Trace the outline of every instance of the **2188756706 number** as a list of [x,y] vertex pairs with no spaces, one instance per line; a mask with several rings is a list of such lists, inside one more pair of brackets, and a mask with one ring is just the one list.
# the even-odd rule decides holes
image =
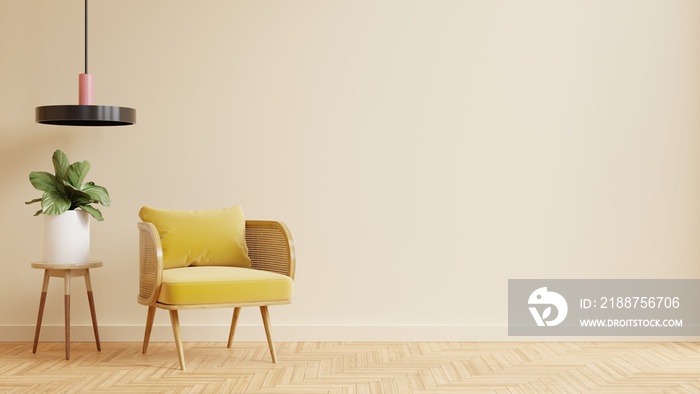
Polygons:
[[600,305],[599,308],[604,309],[677,309],[680,307],[680,301],[679,297],[670,297],[658,296],[654,297],[638,296],[616,297],[613,296],[609,297],[601,297],[599,298]]

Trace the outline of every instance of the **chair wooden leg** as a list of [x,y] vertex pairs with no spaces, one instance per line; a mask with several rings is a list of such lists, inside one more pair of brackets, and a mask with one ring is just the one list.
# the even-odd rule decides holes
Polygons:
[[184,353],[180,330],[179,318],[177,310],[170,310],[171,323],[176,344],[176,347],[178,355],[180,366],[183,371],[185,370],[185,366]]
[[231,348],[234,335],[241,308],[239,307],[235,307],[234,310],[231,324],[229,336],[228,341],[227,348]]
[[145,332],[143,346],[142,353],[146,355],[150,339],[154,318],[156,310],[156,306],[149,306],[148,311]]
[[277,363],[276,353],[271,334],[271,330],[269,317],[268,306],[260,306],[261,313],[266,334],[267,339],[273,363]]

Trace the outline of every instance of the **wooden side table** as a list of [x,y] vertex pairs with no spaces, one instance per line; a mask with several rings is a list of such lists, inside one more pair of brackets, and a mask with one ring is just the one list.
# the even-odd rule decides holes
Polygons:
[[49,278],[53,277],[64,278],[65,331],[65,342],[66,360],[70,359],[70,280],[74,277],[85,277],[85,282],[91,315],[97,350],[101,352],[101,347],[95,309],[89,269],[94,268],[99,268],[104,264],[100,261],[90,261],[90,262],[79,264],[58,264],[39,262],[34,262],[31,264],[32,268],[40,269],[44,269],[44,276],[33,347],[33,352],[36,354],[49,282]]

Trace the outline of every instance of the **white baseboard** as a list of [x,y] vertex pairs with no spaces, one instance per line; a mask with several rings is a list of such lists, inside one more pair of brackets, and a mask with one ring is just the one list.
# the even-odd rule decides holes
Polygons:
[[[507,333],[507,325],[273,325],[273,339],[278,342],[298,341],[319,342],[405,342],[422,341],[471,342],[525,342],[544,341],[548,342],[577,341],[616,341],[633,342],[666,341],[695,342],[700,341],[700,337],[509,337]],[[228,325],[181,325],[183,341],[190,342],[225,342],[228,337]],[[144,325],[100,325],[100,340],[106,342],[142,342],[144,333]],[[29,342],[33,340],[35,325],[0,325],[0,342]],[[235,340],[241,342],[266,342],[263,325],[241,324],[237,327]],[[41,328],[40,342],[64,342],[64,325],[48,324]],[[92,325],[72,325],[71,330],[71,340],[75,342],[94,342]],[[170,325],[154,325],[151,338],[152,342],[169,342],[174,339]]]

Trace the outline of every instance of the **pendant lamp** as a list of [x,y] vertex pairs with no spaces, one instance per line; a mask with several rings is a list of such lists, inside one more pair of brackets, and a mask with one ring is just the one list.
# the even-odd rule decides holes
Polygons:
[[135,109],[127,107],[94,105],[94,96],[93,75],[88,73],[88,0],[85,0],[85,72],[79,75],[79,105],[53,105],[36,107],[36,122],[44,124],[74,126],[116,126],[131,125],[135,123],[136,115]]

